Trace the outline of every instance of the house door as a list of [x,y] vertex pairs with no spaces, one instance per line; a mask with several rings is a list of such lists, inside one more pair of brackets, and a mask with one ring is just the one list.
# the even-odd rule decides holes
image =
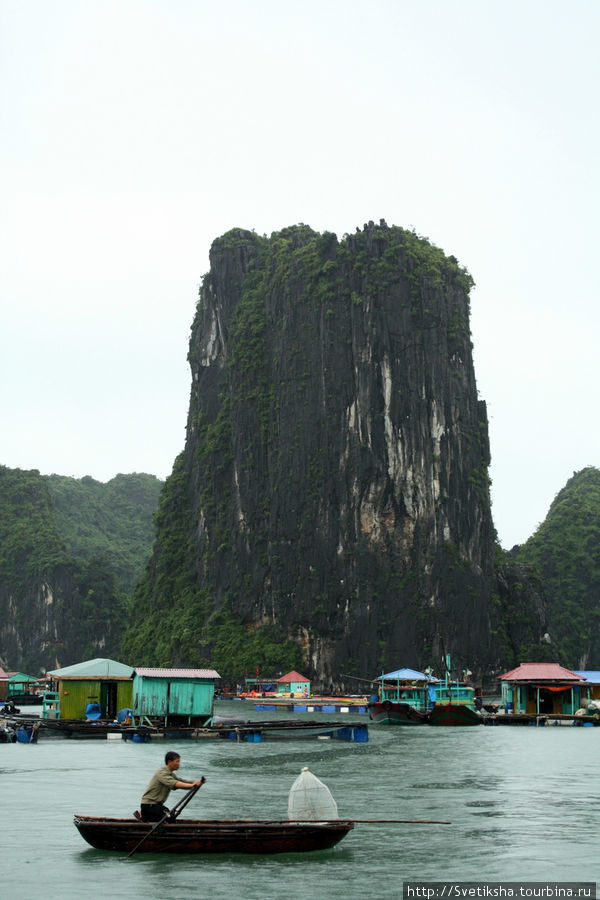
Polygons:
[[118,687],[115,682],[103,682],[101,685],[101,697],[100,701],[102,712],[102,717],[110,719],[115,719],[117,715],[117,693]]
[[550,714],[554,713],[554,695],[548,690],[541,689],[539,693],[539,712],[542,714]]

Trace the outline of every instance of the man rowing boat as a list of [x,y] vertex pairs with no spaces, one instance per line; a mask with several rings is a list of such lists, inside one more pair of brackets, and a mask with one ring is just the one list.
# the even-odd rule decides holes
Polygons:
[[141,800],[141,814],[135,814],[137,818],[149,822],[156,822],[161,820],[164,816],[169,814],[169,809],[163,805],[172,789],[189,789],[200,786],[207,780],[203,777],[199,780],[191,782],[178,779],[175,773],[180,767],[180,755],[172,750],[165,754],[165,765],[161,767],[155,772],[147,786]]

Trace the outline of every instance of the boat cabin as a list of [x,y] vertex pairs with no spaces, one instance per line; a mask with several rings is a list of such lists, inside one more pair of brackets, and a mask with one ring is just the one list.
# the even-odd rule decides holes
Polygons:
[[562,714],[573,715],[581,705],[581,692],[586,682],[581,675],[565,668],[556,663],[531,663],[527,662],[500,676],[502,692],[502,702],[507,714],[516,713],[532,715],[558,715]]
[[460,682],[453,682],[449,680],[435,686],[436,703],[441,704],[446,704],[450,703],[454,705],[465,706],[472,708],[476,708],[476,695],[475,688],[471,685]]
[[139,667],[134,671],[132,708],[134,721],[150,721],[158,719],[162,725],[186,727],[204,727],[211,724],[214,707],[215,685],[220,676],[215,670],[205,669],[151,668]]
[[382,675],[376,679],[379,683],[378,690],[378,699],[383,703],[387,702],[394,703],[405,703],[417,711],[426,713],[436,700],[436,688],[437,680],[424,673],[408,668],[402,668]]
[[52,671],[47,673],[51,677],[56,701],[52,716],[61,719],[87,719],[91,721],[101,719],[116,720],[119,711],[132,705],[133,682],[134,668],[109,658],[98,658]]

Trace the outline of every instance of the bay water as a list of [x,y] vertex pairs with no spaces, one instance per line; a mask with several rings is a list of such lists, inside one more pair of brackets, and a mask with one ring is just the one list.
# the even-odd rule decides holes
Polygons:
[[[360,743],[304,737],[266,738],[261,744],[219,739],[134,741],[69,739],[42,734],[37,744],[0,744],[0,896],[13,900],[47,898],[158,898],[162,900],[200,898],[401,898],[404,881],[490,882],[596,882],[600,880],[600,728],[571,726],[438,728],[375,726],[365,716],[349,713],[323,718],[369,723],[369,742]],[[305,854],[196,856],[140,853],[127,860],[124,854],[94,850],[85,843],[73,825],[73,814],[128,817],[138,808],[142,791],[170,748],[180,752],[182,778],[208,778],[185,811],[184,818],[286,818],[288,791],[304,765],[328,786],[338,804],[340,818],[451,820],[451,825],[356,824],[354,830],[332,850]],[[220,702],[215,712],[252,719],[287,718],[292,714],[257,712],[247,703]],[[170,806],[184,795],[179,792],[171,795]]]

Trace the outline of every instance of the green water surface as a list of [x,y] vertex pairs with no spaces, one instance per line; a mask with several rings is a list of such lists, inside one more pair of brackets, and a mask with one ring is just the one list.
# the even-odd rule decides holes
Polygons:
[[[192,898],[401,898],[403,881],[600,881],[600,804],[599,791],[600,727],[554,727],[392,728],[370,725],[368,744],[304,738],[267,739],[259,744],[225,740],[129,742],[118,740],[77,740],[42,736],[37,744],[0,744],[0,804],[2,819],[0,892],[3,898],[153,898],[181,900]],[[73,814],[127,817],[138,807],[143,788],[169,748],[182,754],[181,774],[190,779],[205,775],[208,780],[183,815],[206,818],[286,818],[288,790],[304,765],[330,787],[342,818],[450,819],[451,825],[360,824],[335,848],[317,853],[264,856],[225,855],[200,857],[140,854],[126,860],[123,854],[92,850],[72,825]],[[218,713],[239,714],[241,704],[220,703]],[[244,703],[244,717],[268,718],[271,713],[256,713]],[[337,715],[341,724],[369,717]]]

